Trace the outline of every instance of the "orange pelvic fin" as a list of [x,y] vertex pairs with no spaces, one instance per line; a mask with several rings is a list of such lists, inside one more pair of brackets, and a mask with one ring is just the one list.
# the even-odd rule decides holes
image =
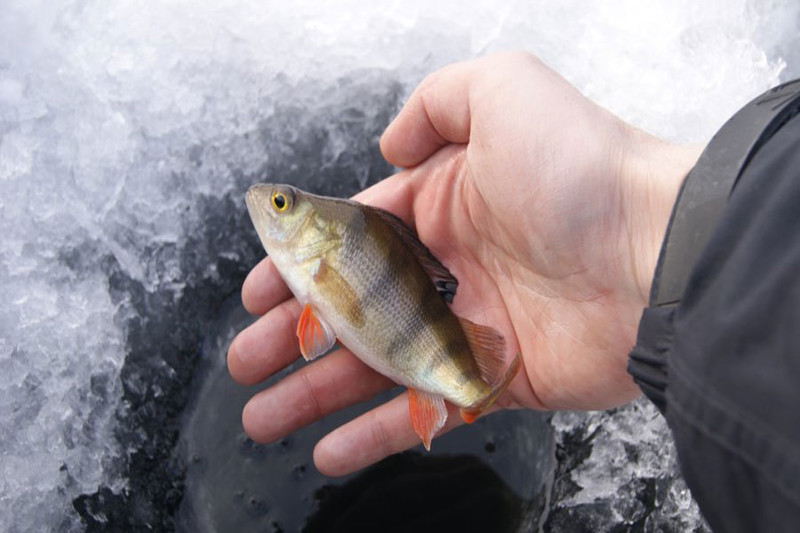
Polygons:
[[436,433],[443,427],[447,419],[448,414],[443,397],[415,389],[409,387],[409,404],[412,426],[421,439],[426,450],[430,451],[431,442]]
[[500,382],[495,386],[490,394],[485,398],[476,404],[467,408],[462,408],[460,412],[463,420],[468,423],[471,424],[495,402],[499,396],[503,394],[518,371],[521,365],[521,355],[517,354],[508,367]]
[[300,316],[296,332],[299,342],[301,353],[306,360],[310,361],[327,352],[332,348],[336,341],[336,336],[333,328],[318,315],[314,311],[310,304],[306,304]]

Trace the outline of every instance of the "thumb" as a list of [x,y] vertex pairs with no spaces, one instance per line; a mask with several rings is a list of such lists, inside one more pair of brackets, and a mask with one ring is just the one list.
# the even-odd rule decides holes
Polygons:
[[381,150],[387,161],[394,165],[407,168],[417,165],[444,146],[450,143],[467,143],[470,138],[470,87],[473,77],[475,61],[455,63],[426,77],[413,93],[393,122],[388,126],[380,141]]

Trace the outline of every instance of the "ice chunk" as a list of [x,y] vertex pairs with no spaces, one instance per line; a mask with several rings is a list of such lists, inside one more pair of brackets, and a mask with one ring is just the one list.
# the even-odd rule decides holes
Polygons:
[[676,454],[668,427],[656,408],[647,399],[641,399],[624,407],[610,411],[585,413],[565,412],[555,414],[552,423],[556,433],[556,455],[558,462],[547,524],[550,531],[569,531],[584,529],[603,531],[622,528],[655,531],[664,529],[686,531],[709,531],[679,472]]

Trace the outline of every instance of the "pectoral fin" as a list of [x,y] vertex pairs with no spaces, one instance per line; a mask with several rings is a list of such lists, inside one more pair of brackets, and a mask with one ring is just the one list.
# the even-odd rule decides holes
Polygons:
[[336,336],[332,327],[316,313],[310,304],[306,304],[300,316],[296,332],[298,337],[301,353],[306,360],[310,361],[327,352],[332,348],[336,341]]
[[412,426],[415,431],[421,438],[426,450],[430,451],[431,442],[436,433],[443,427],[447,419],[448,414],[443,397],[415,389],[409,387],[409,403]]
[[342,314],[346,317],[350,324],[356,327],[360,327],[364,325],[365,321],[364,313],[361,307],[360,300],[356,291],[336,269],[330,266],[326,260],[322,259],[319,263],[313,279],[322,293],[327,297],[332,304],[336,306]]

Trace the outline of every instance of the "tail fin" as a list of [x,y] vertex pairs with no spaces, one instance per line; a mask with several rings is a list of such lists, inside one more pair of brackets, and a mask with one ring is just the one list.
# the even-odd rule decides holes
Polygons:
[[488,409],[507,388],[517,373],[521,365],[521,354],[518,353],[507,368],[502,380],[492,391],[488,396],[476,404],[467,408],[461,408],[460,412],[463,420],[471,425],[480,415]]

